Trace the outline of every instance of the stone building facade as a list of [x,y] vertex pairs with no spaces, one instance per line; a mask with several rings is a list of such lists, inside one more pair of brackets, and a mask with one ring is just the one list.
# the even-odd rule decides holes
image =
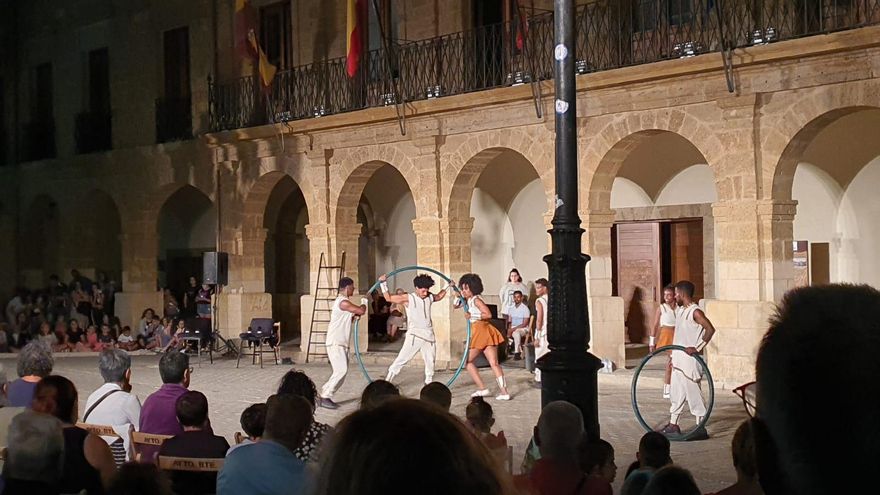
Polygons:
[[[407,260],[452,275],[481,270],[473,244],[483,208],[474,199],[485,173],[495,173],[503,191],[506,163],[515,163],[540,199],[526,208],[548,228],[555,202],[552,82],[506,85],[393,105],[367,105],[361,110],[234,128],[216,127],[218,87],[253,69],[239,62],[233,46],[233,1],[189,2],[31,2],[2,17],[17,39],[3,45],[2,86],[5,161],[13,164],[0,168],[0,234],[13,241],[0,246],[0,291],[7,296],[15,285],[41,286],[49,275],[76,268],[90,276],[100,271],[116,274],[124,292],[118,295],[117,314],[130,325],[145,307],[162,306],[160,287],[191,265],[201,251],[218,249],[230,254],[229,284],[220,297],[220,329],[233,336],[255,316],[284,319],[288,333],[306,332],[320,256],[334,262],[346,254],[347,273],[364,289],[381,269],[403,264],[377,260],[363,240],[384,229],[378,204],[409,193],[412,215],[397,224],[411,227],[413,252]],[[621,223],[699,218],[704,308],[719,331],[706,353],[716,379],[731,386],[752,379],[755,354],[775,303],[798,281],[793,244],[798,238],[798,212],[815,197],[798,197],[797,170],[819,169],[839,188],[836,224],[857,225],[860,235],[831,238],[831,280],[880,284],[877,267],[865,254],[878,233],[875,201],[844,211],[849,189],[869,185],[880,162],[880,2],[854,1],[866,10],[851,14],[852,22],[817,34],[767,43],[745,43],[730,52],[730,73],[718,50],[628,64],[578,75],[579,188],[584,250],[592,259],[587,268],[592,352],[623,365],[631,301],[618,284]],[[344,54],[344,2],[293,0],[289,4],[290,70]],[[417,41],[469,30],[478,14],[467,1],[397,0],[392,18],[398,36]],[[108,47],[111,145],[97,152],[80,152],[84,127],[75,117],[89,106],[90,51]],[[164,140],[160,114],[167,115],[169,32],[185,26],[189,112],[184,112],[184,132]],[[44,156],[24,148],[39,116],[35,69],[49,62],[55,152]],[[446,306],[436,314],[439,362],[459,360],[464,322]],[[525,234],[513,227],[513,261],[518,243],[550,246],[540,224]],[[636,183],[648,202],[621,203],[624,183]],[[688,183],[680,174],[695,164],[708,176]],[[828,135],[865,137],[839,150]],[[529,7],[523,17],[538,18],[546,4],[519,2]],[[681,186],[670,201],[658,201],[673,182]],[[542,117],[536,117],[535,88],[541,92]],[[401,133],[400,111],[406,111],[405,134]],[[511,225],[521,213],[506,211]],[[254,1],[261,9],[275,4]]]

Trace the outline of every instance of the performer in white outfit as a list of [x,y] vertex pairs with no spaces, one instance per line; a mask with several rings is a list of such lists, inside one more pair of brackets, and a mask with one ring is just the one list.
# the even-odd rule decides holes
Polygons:
[[348,352],[350,344],[352,321],[366,313],[368,300],[362,297],[360,306],[356,306],[348,300],[354,293],[354,281],[350,278],[344,277],[339,281],[337,297],[333,303],[326,338],[326,350],[332,369],[332,374],[322,388],[320,404],[323,408],[336,409],[340,406],[331,399],[342,385],[348,370]]
[[449,283],[436,295],[430,293],[430,289],[436,282],[427,274],[417,275],[413,280],[415,291],[409,294],[390,294],[387,283],[387,274],[379,276],[380,285],[383,295],[387,301],[393,304],[405,304],[408,319],[406,336],[399,354],[387,371],[386,381],[391,382],[400,372],[404,365],[412,359],[417,353],[421,353],[425,366],[425,385],[433,382],[435,356],[436,352],[435,339],[431,317],[432,304],[443,299],[448,291]]
[[524,284],[519,271],[514,267],[509,274],[508,281],[503,284],[499,290],[499,295],[500,303],[498,311],[502,319],[505,319],[508,313],[508,309],[514,305],[513,296],[515,291],[519,291],[524,295],[524,299],[527,303],[529,292],[528,287]]
[[521,359],[522,348],[522,339],[528,334],[531,315],[529,308],[524,302],[524,296],[522,292],[518,290],[513,293],[514,304],[507,311],[507,337],[513,339],[514,347],[514,359],[518,360]]
[[682,309],[677,313],[673,344],[685,347],[686,351],[673,350],[672,355],[672,364],[670,422],[661,432],[665,434],[680,434],[679,420],[683,412],[686,401],[699,426],[707,412],[701,390],[702,368],[693,356],[704,349],[715,333],[714,327],[697,304],[693,301],[694,285],[688,281],[681,281],[675,285],[675,297]]
[[[536,314],[535,334],[534,335],[535,357],[536,361],[549,352],[549,343],[547,339],[548,292],[549,286],[548,282],[545,278],[540,278],[535,281],[535,290],[538,297],[535,304]],[[535,382],[540,385],[541,379],[541,370],[535,367]]]
[[[651,335],[649,337],[649,348],[650,352],[654,352],[656,348],[661,348],[667,346],[672,345],[674,340],[674,333],[677,315],[681,310],[676,301],[675,294],[675,286],[669,285],[663,289],[663,300],[659,306],[655,314]],[[663,398],[669,399],[672,368],[671,359],[671,352],[668,352],[669,356],[664,377],[664,381]]]

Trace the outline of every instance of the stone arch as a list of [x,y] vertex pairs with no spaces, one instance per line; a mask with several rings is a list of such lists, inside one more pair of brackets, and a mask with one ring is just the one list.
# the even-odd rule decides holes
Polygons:
[[123,226],[123,212],[113,194],[100,188],[94,188],[81,197],[81,201],[89,206],[84,209],[85,217],[79,227],[87,229],[82,238],[88,242],[82,246],[82,254],[85,259],[93,262],[89,268],[93,268],[96,278],[100,272],[105,274],[109,280],[120,281],[122,274],[122,251],[121,238]]
[[[878,106],[859,105],[831,109],[814,116],[811,120],[806,120],[807,116],[799,112],[791,112],[790,119],[797,119],[801,128],[792,134],[785,147],[780,154],[775,166],[772,170],[772,183],[768,189],[771,193],[773,199],[790,201],[792,197],[792,191],[795,173],[797,167],[808,147],[818,135],[832,124],[842,118],[861,111],[880,110]],[[793,124],[782,130],[786,134],[792,130]],[[782,122],[790,122],[789,118],[783,118]],[[774,151],[770,151],[771,157]],[[795,115],[800,116],[799,120]]]
[[312,196],[304,186],[302,178],[295,177],[283,171],[275,170],[261,175],[253,184],[244,195],[241,216],[241,224],[243,228],[262,228],[264,224],[264,218],[269,201],[272,194],[282,181],[290,180],[301,192],[305,201],[305,207],[308,213],[312,213],[312,204],[310,200]]
[[502,154],[509,151],[515,152],[527,161],[534,169],[541,181],[550,207],[555,190],[552,145],[552,137],[548,133],[543,140],[527,129],[507,129],[489,134],[473,135],[450,152],[444,153],[442,159],[443,166],[444,188],[450,192],[442,201],[442,211],[447,218],[467,218],[469,214],[471,196],[478,179],[489,163]]
[[211,197],[193,185],[187,184],[178,184],[165,198],[156,212],[155,227],[157,234],[159,260],[164,260],[164,269],[159,271],[159,286],[168,286],[175,290],[183,289],[190,275],[197,275],[200,280],[202,275],[201,253],[215,249],[217,233],[216,204]]

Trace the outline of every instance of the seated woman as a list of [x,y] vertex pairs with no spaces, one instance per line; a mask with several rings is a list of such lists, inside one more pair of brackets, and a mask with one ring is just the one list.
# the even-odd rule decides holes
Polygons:
[[64,440],[64,463],[59,493],[73,493],[102,494],[116,472],[116,466],[109,445],[99,437],[75,425],[78,418],[78,393],[73,383],[65,377],[54,375],[44,378],[37,384],[32,405],[32,410],[57,417],[62,423]]
[[87,328],[84,344],[77,347],[77,350],[81,352],[101,352],[103,349],[103,345],[100,341],[96,326],[90,323]]
[[[386,331],[389,338],[392,342],[397,339],[396,338],[397,333],[406,325],[407,318],[406,317],[406,304],[395,304],[391,306],[391,311],[386,326]],[[402,289],[397,289],[395,293],[397,295],[404,295],[406,292]]]

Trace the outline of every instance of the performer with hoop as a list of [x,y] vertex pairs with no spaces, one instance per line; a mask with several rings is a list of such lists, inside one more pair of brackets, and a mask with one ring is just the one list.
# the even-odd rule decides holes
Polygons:
[[[649,337],[649,351],[653,353],[655,349],[665,347],[673,344],[676,321],[677,314],[681,311],[676,301],[675,294],[675,287],[670,284],[663,289],[663,301],[659,306],[654,318],[654,325],[652,325],[652,331]],[[672,368],[671,357],[671,353],[669,353],[671,358],[667,361],[664,379],[663,398],[670,399],[670,388]]]
[[337,410],[340,406],[331,399],[344,382],[348,369],[348,352],[350,344],[352,321],[367,313],[367,299],[362,298],[360,307],[347,300],[353,295],[355,289],[353,279],[344,277],[339,280],[337,296],[332,305],[330,320],[326,336],[326,350],[332,369],[332,374],[321,390],[320,407]]
[[425,385],[433,382],[435,356],[436,352],[435,339],[431,317],[431,309],[433,303],[444,299],[450,284],[446,285],[438,294],[431,294],[430,289],[435,283],[432,277],[426,274],[419,274],[413,280],[415,291],[409,294],[390,294],[387,282],[387,275],[383,274],[379,278],[381,290],[384,297],[389,303],[406,305],[407,311],[407,329],[406,336],[399,354],[387,371],[386,381],[391,382],[400,372],[405,364],[420,352],[425,363]]
[[675,286],[675,298],[681,309],[677,314],[673,344],[685,347],[686,351],[672,350],[672,362],[670,423],[660,431],[665,434],[681,434],[679,423],[686,401],[691,413],[696,417],[696,424],[700,425],[707,412],[700,385],[702,374],[701,366],[693,356],[705,349],[715,332],[714,327],[693,299],[695,285],[688,281],[680,281]]
[[491,394],[481,379],[474,361],[480,354],[484,354],[495,375],[499,387],[500,393],[496,396],[496,400],[510,400],[511,397],[507,388],[503,372],[498,362],[498,355],[497,346],[505,342],[501,334],[494,329],[488,321],[491,317],[491,312],[480,296],[483,291],[483,285],[480,276],[471,272],[462,276],[459,281],[459,288],[462,295],[467,301],[468,307],[468,317],[471,323],[471,329],[472,337],[468,351],[467,370],[478,389],[471,397],[485,397]]

